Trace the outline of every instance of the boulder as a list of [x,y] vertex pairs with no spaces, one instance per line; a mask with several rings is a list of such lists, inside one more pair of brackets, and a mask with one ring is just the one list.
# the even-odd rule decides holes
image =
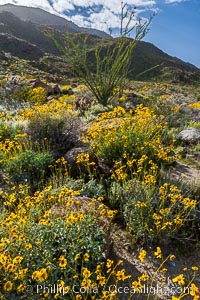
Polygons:
[[30,85],[32,88],[36,88],[40,87],[45,89],[49,86],[47,84],[43,82],[39,79],[35,79],[37,80],[30,81]]
[[62,91],[61,87],[59,86],[61,85],[55,84],[51,86],[50,86],[47,92],[47,96],[53,95],[57,95],[61,93]]
[[177,135],[178,139],[182,140],[180,141],[189,142],[187,143],[192,142],[196,142],[200,141],[200,130],[195,128],[188,128],[184,130],[183,130]]
[[93,152],[93,151],[86,147],[77,147],[71,149],[66,153],[64,157],[66,160],[70,169],[70,175],[75,178],[81,177],[79,176],[82,175],[88,175],[88,172],[87,167],[85,163],[81,163],[77,164],[76,162],[77,160],[77,156],[80,154],[89,154],[89,163],[94,162],[96,166],[97,163],[98,165],[98,160],[96,156]]
[[101,176],[101,174],[109,175],[110,173],[110,169],[104,162],[100,161],[92,150],[87,147],[83,146],[79,147],[76,147],[69,150],[64,156],[68,164],[70,171],[70,175],[74,178],[79,178],[81,174],[81,176],[86,176],[86,178],[89,174],[88,170],[88,166],[85,162],[77,164],[77,156],[80,154],[89,154],[90,171],[95,173],[96,177]]

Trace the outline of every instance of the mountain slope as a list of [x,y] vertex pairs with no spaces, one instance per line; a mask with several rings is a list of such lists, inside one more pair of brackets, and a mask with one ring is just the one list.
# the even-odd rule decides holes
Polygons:
[[[172,81],[176,81],[188,83],[192,83],[192,81],[200,81],[200,69],[193,65],[185,62],[175,57],[169,55],[150,43],[141,41],[137,45],[133,53],[133,57],[132,62],[130,68],[130,76],[134,78],[140,79],[142,78],[146,79],[156,77],[167,80]],[[141,76],[137,75],[141,74]]]
[[38,47],[31,43],[19,38],[13,36],[8,34],[1,34],[0,32],[0,40],[1,50],[6,50],[6,52],[12,53],[16,56],[22,59],[38,59],[44,55],[44,52],[38,48]]
[[33,23],[43,25],[47,25],[58,29],[63,31],[67,31],[72,33],[75,32],[85,32],[102,37],[108,37],[109,35],[102,31],[93,29],[83,28],[76,25],[74,23],[63,18],[50,13],[39,8],[36,8],[20,6],[9,4],[5,4],[7,5],[0,5],[0,13],[4,11],[10,12],[20,19],[24,21],[29,21]]
[[[43,33],[40,29],[40,28],[30,22],[26,22],[21,20],[20,19],[9,12],[4,11],[0,13],[0,33],[3,33],[12,36],[15,38],[21,39],[27,42],[35,45],[43,51],[45,52],[49,52],[57,55],[61,53],[60,52],[56,46],[52,43],[52,39]],[[19,52],[18,51],[14,46],[12,50],[12,45],[10,45],[10,52],[14,55],[15,55],[15,51]],[[5,51],[6,51],[6,47],[1,44],[1,49]],[[2,35],[1,40],[4,39]],[[31,59],[31,54],[30,57]]]
[[[133,51],[132,57],[130,62],[129,71],[128,75],[130,79],[146,80],[153,79],[164,80],[176,82],[188,83],[199,82],[200,80],[200,69],[193,65],[185,62],[175,57],[173,57],[164,52],[152,44],[144,41],[139,41],[136,45]],[[110,40],[106,39],[96,41],[96,47],[92,46],[89,56],[91,61],[94,61],[95,57],[95,48],[100,46],[103,55],[107,53],[107,44],[110,44]],[[112,42],[115,47],[119,39],[113,39]],[[128,43],[132,40],[127,40],[127,47]]]
[[[29,21],[22,20],[12,13],[2,10],[0,13],[0,50],[9,53],[13,56],[23,59],[29,60],[29,64],[38,69],[53,74],[57,73],[58,76],[70,75],[70,69],[67,63],[67,58],[64,49],[68,42],[67,34],[69,30],[65,30],[64,19],[57,17],[50,23],[49,14],[39,9],[35,9],[36,13],[42,11],[42,15],[40,15],[40,24]],[[129,78],[141,80],[163,80],[186,83],[193,83],[200,82],[200,70],[196,67],[177,58],[170,56],[159,49],[152,44],[140,41],[137,45],[134,50],[130,65]],[[111,41],[115,45],[119,39],[109,38],[103,38],[96,35],[89,35],[88,33],[74,32],[69,33],[77,40],[87,38],[91,66],[95,67],[95,48],[100,47],[106,51],[106,49]],[[26,9],[30,13],[29,8]],[[48,23],[48,25],[41,24]]]

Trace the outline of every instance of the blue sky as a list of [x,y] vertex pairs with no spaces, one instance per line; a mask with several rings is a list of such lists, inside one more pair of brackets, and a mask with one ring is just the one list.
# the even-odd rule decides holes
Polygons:
[[162,4],[158,5],[161,10],[154,18],[149,32],[145,39],[147,41],[151,42],[157,46],[164,51],[171,55],[192,63],[199,67],[200,67],[200,0],[192,0],[190,1],[185,1],[180,3],[164,4],[163,5],[163,1],[158,1]]
[[[171,55],[193,64],[200,68],[200,40],[199,36],[200,26],[200,0],[123,0],[129,5],[129,9],[135,5],[137,8],[137,16],[149,16],[154,11],[158,11],[152,22],[149,33],[144,40],[153,43],[165,52]],[[72,21],[76,24],[83,27],[90,27],[109,32],[108,31],[108,27],[116,28],[120,23],[121,0],[0,0],[1,5],[9,3],[20,5],[35,7],[39,7],[55,14],[60,15]]]

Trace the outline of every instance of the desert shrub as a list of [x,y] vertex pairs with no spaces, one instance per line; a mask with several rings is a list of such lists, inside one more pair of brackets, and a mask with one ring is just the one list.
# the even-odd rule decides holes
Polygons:
[[[5,137],[8,136],[10,136],[10,138],[5,138],[0,139],[0,164],[2,169],[5,168],[6,164],[8,163],[9,159],[14,157],[20,153],[22,152],[22,143],[20,142],[20,138],[24,136],[23,134],[15,134],[16,133],[9,130],[6,125],[6,127],[3,128],[3,133]],[[15,135],[13,138],[14,133]]]
[[[27,293],[26,287],[31,287],[30,299],[41,299],[41,294],[37,292],[37,285],[45,284],[45,286],[63,283],[66,287],[75,285],[78,287],[83,279],[83,270],[87,268],[92,271],[95,271],[96,266],[101,263],[104,258],[105,235],[103,230],[99,225],[97,219],[91,214],[94,209],[87,213],[81,210],[79,201],[74,198],[80,192],[70,190],[64,187],[59,192],[52,190],[52,186],[48,186],[41,192],[37,191],[34,195],[30,196],[28,186],[13,186],[10,191],[3,194],[3,202],[5,206],[0,215],[1,222],[0,231],[1,244],[0,245],[0,283],[1,289],[6,299],[16,299],[16,297],[21,297]],[[61,204],[65,211],[65,215],[59,208]],[[54,299],[55,293],[47,298]],[[15,207],[15,212],[9,209]],[[70,294],[66,299],[72,299]],[[72,210],[73,207],[77,207],[77,210]],[[11,281],[11,288],[8,287]]]
[[21,84],[21,85],[13,87],[5,96],[8,98],[12,98],[11,99],[20,103],[24,103],[27,102],[31,104],[35,104],[36,103],[41,104],[45,102],[46,98],[46,89],[45,89],[41,87],[34,88],[30,88],[27,84]]
[[186,237],[191,236],[191,231],[187,228],[189,221],[193,220],[197,206],[197,201],[184,196],[177,186],[166,183],[158,187],[153,184],[150,186],[143,182],[136,180],[129,181],[125,181],[123,185],[118,182],[113,182],[110,189],[109,200],[111,204],[114,208],[118,208],[124,220],[125,225],[128,231],[132,233],[133,240],[143,243],[159,242],[166,241],[170,238],[182,234]]
[[192,121],[190,120],[186,125],[187,128],[192,127],[200,130],[200,122],[196,121]]
[[97,105],[92,105],[89,109],[84,112],[84,116],[87,122],[90,122],[96,119],[99,114],[105,112],[113,110],[113,106],[109,105],[105,106],[99,104]]
[[3,141],[10,139],[9,140],[15,139],[13,138],[21,131],[21,127],[19,126],[12,126],[12,124],[7,123],[0,121],[0,140]]
[[30,89],[27,91],[26,98],[26,102],[28,102],[32,104],[41,104],[45,102],[46,100],[46,96],[47,92],[46,89],[45,89],[41,87],[37,87],[37,88]]
[[27,131],[33,141],[37,141],[41,144],[44,139],[47,139],[50,145],[50,149],[56,156],[63,155],[66,151],[70,149],[78,143],[80,138],[80,119],[72,113],[65,111],[63,111],[57,114],[51,114],[48,112],[38,112],[31,116],[28,123],[27,127]]
[[18,84],[17,85],[10,83],[8,86],[10,87],[7,89],[5,89],[5,98],[10,100],[12,104],[16,103],[21,104],[25,103],[27,98],[27,95],[30,89],[27,84],[18,82]]
[[146,107],[140,106],[133,112],[127,112],[121,107],[117,107],[111,112],[101,114],[91,125],[84,137],[84,142],[88,143],[94,152],[103,159],[107,163],[113,165],[115,161],[120,161],[124,164],[128,163],[128,161],[134,165],[135,160],[140,159],[143,155],[147,157],[149,161],[151,160],[159,165],[164,162],[168,162],[168,163],[174,159],[173,145],[163,145],[161,140],[163,131],[166,127],[166,123],[162,117],[158,117],[152,110]]
[[[76,276],[79,278],[81,269],[83,265],[89,269],[95,269],[96,264],[103,259],[103,232],[99,229],[96,221],[90,217],[86,217],[78,223],[73,222],[68,226],[65,220],[53,221],[51,225],[47,224],[41,224],[33,223],[28,220],[21,219],[13,224],[17,231],[23,228],[23,234],[16,238],[9,250],[9,253],[5,253],[4,256],[7,260],[7,265],[3,264],[1,271],[6,272],[0,276],[4,278],[3,283],[12,280],[13,286],[12,293],[18,295],[23,295],[26,290],[25,279],[33,288],[32,296],[36,295],[37,299],[41,297],[37,291],[37,284],[42,284],[44,281],[46,286],[51,285],[58,284],[62,281],[68,286],[78,285],[78,280],[73,277]],[[23,223],[23,220],[27,223],[24,225],[18,223]],[[6,229],[2,236],[5,237]],[[55,295],[50,296],[52,300]],[[3,285],[0,290],[3,291]],[[14,262],[18,259],[18,263]],[[11,232],[14,236],[14,231]],[[21,291],[19,288],[21,284]],[[24,237],[23,241],[20,240]]]
[[10,180],[15,184],[24,183],[30,184],[34,187],[41,183],[41,180],[42,182],[49,171],[49,170],[48,166],[52,164],[54,161],[53,155],[51,153],[45,152],[36,152],[32,150],[27,149],[22,152],[15,154],[15,156],[11,157],[3,163],[3,167],[8,175],[9,175]]
[[5,92],[5,97],[6,99],[10,99],[12,106],[17,105],[18,102],[18,107],[23,104],[28,104],[26,103],[33,104],[41,104],[45,102],[47,98],[46,96],[47,92],[45,88],[39,87],[35,88],[31,88],[27,83],[20,83],[17,85],[11,85],[10,89],[6,89]]
[[105,193],[104,186],[101,184],[95,179],[92,179],[85,183],[83,183],[81,190],[80,188],[81,195],[86,196],[92,198],[97,198],[105,195]]
[[146,102],[149,107],[151,107],[157,115],[163,115],[168,123],[168,127],[172,127],[176,125],[178,119],[181,119],[180,105],[178,105],[176,101],[172,99],[171,98],[170,96],[166,94],[167,95],[163,94],[165,95],[157,96],[154,95],[149,97],[146,100]]
[[[105,242],[105,233],[95,217],[97,213],[105,218],[113,215],[113,211],[109,210],[102,203],[97,210],[95,198],[89,203],[88,212],[81,210],[80,199],[75,197],[79,195],[79,191],[73,191],[63,186],[60,190],[53,190],[51,186],[46,186],[43,191],[36,191],[34,195],[29,195],[29,186],[13,186],[9,191],[2,194],[3,206],[0,216],[0,292],[1,298],[6,300],[15,299],[22,299],[28,296],[32,300],[47,298],[52,300],[57,298],[73,300],[82,299],[109,299],[118,300],[117,287],[125,283],[128,285],[128,299],[133,299],[140,294],[145,283],[153,288],[157,278],[164,278],[164,268],[168,268],[168,264],[176,258],[171,253],[165,257],[159,247],[156,248],[152,261],[156,260],[156,268],[151,276],[145,265],[143,273],[137,278],[127,275],[123,266],[119,267],[122,262],[115,263],[113,260],[104,258]],[[194,281],[198,270],[198,266],[192,266],[191,270],[188,270],[190,277],[187,278],[187,272],[183,274],[178,274],[170,281],[179,284],[175,287],[184,286],[189,287],[188,291],[192,298],[200,292]],[[138,254],[138,262],[145,263],[148,253],[143,249]],[[147,292],[144,299],[151,299],[151,292]],[[181,292],[177,289],[177,295]],[[14,203],[15,211],[12,210]],[[186,295],[182,292],[181,297]],[[174,295],[171,300],[175,300]]]

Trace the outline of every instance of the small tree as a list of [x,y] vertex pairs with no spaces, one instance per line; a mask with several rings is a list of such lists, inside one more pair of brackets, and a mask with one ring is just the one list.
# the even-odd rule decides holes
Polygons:
[[[68,35],[68,42],[67,51],[69,62],[73,72],[89,89],[98,101],[101,104],[106,105],[110,103],[120,90],[122,92],[127,76],[130,62],[133,51],[138,41],[140,41],[147,33],[152,17],[149,20],[142,22],[140,18],[133,26],[132,23],[135,17],[136,10],[135,8],[129,12],[126,3],[121,2],[121,16],[120,37],[117,39],[110,38],[105,41],[104,45],[96,46],[95,50],[88,49],[88,36],[78,39]],[[127,39],[133,31],[135,35],[134,39]],[[92,65],[92,61],[94,61],[94,65]]]

